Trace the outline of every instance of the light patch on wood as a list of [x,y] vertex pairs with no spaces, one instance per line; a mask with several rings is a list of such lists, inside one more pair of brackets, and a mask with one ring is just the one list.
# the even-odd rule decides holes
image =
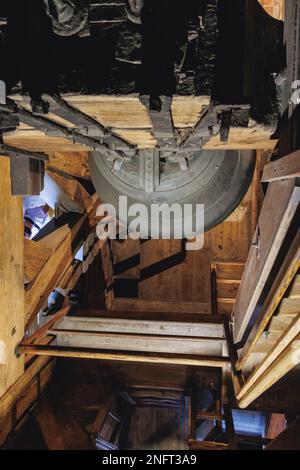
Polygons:
[[258,0],[259,2],[268,14],[274,18],[278,20],[284,20],[285,18],[285,0]]
[[7,357],[6,346],[4,342],[0,340],[0,363],[1,365],[5,365],[7,362]]

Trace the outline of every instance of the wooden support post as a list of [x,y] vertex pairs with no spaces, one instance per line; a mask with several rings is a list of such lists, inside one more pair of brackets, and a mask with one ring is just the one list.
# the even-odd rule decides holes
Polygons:
[[189,440],[196,440],[197,436],[196,437],[197,431],[197,387],[194,374],[193,374],[190,386],[190,392],[188,410],[188,436]]
[[235,433],[234,423],[232,414],[232,410],[230,406],[226,404],[223,405],[224,409],[224,416],[226,429],[226,433],[229,447],[229,450],[238,450],[238,448]]
[[217,282],[217,271],[216,266],[217,265],[213,264],[211,266],[211,301],[212,315],[217,315],[218,313],[218,302],[217,297],[218,299]]
[[24,335],[25,314],[24,301],[24,236],[23,215],[22,198],[11,197],[10,165],[10,160],[6,157],[0,157],[0,273],[0,383],[0,397],[4,394],[22,374],[24,370],[24,357],[17,357],[15,351],[17,345]]

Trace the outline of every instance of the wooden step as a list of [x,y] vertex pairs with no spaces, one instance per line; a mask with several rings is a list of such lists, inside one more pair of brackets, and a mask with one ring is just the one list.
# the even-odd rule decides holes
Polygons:
[[258,341],[254,349],[253,348],[253,353],[263,353],[267,354],[272,348],[281,335],[281,333],[278,329],[274,331],[264,332],[264,333]]
[[202,411],[198,411],[197,414],[197,420],[204,420],[217,421],[222,422],[223,420],[223,416],[221,413]]
[[286,330],[291,323],[295,318],[297,316],[293,315],[286,315],[282,316],[274,316],[271,321],[269,325],[269,332],[279,331],[282,332]]
[[61,330],[67,330],[104,333],[116,333],[141,334],[165,336],[180,336],[210,338],[208,337],[225,339],[223,324],[209,323],[209,317],[207,317],[208,322],[186,322],[166,321],[146,320],[136,318],[101,318],[73,317],[68,316],[56,324],[55,328]]
[[190,450],[194,450],[213,451],[224,451],[229,449],[229,448],[228,444],[205,441],[189,440],[189,442]]
[[218,315],[227,315],[227,316],[231,315],[235,303],[235,299],[218,298],[217,301],[217,309]]
[[294,298],[300,299],[300,275],[297,275],[293,283],[288,297],[291,299],[296,299]]
[[197,355],[201,355],[222,356],[223,344],[224,342],[222,338],[204,338],[176,336],[141,335],[124,333],[94,332],[67,330],[50,330],[48,334],[56,336],[56,345],[62,347],[87,348],[94,348],[104,350],[161,353],[177,353]]
[[297,298],[285,298],[287,299],[283,299],[279,308],[278,316],[295,316],[300,313],[300,300]]
[[218,298],[231,299],[236,299],[237,293],[240,285],[240,281],[228,279],[217,279],[217,294]]
[[243,263],[236,263],[216,262],[211,264],[212,269],[214,267],[216,271],[217,277],[218,279],[227,280],[233,280],[240,281],[242,277],[245,268],[245,264]]

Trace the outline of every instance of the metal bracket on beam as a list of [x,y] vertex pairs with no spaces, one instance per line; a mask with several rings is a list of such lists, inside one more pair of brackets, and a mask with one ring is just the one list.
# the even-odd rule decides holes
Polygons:
[[212,136],[218,133],[220,128],[218,115],[214,106],[210,106],[205,109],[200,119],[195,127],[187,136],[183,141],[180,146],[181,148],[186,149],[191,146],[195,146],[199,149],[201,149],[205,142],[209,140]]
[[[33,113],[18,105],[13,100],[9,99],[7,101],[7,110],[18,117],[19,121],[24,123],[50,136],[64,138],[70,140],[71,142],[86,146],[95,151],[108,152],[112,152],[118,157],[122,157],[128,154],[131,156],[135,153],[136,149],[134,145],[130,145],[122,139],[112,135],[108,131],[108,139],[109,143],[105,142],[107,134],[98,139],[97,138],[82,134],[75,128],[69,128],[61,124],[55,122],[46,117],[45,115],[37,113]],[[117,144],[123,147],[124,151],[120,152],[115,149]],[[68,120],[71,122],[70,115]]]
[[176,143],[175,132],[172,115],[172,97],[164,96],[155,99],[155,102],[153,97],[146,95],[141,95],[140,98],[141,103],[145,106],[149,114],[153,127],[153,133],[160,147],[169,148],[167,146],[176,147]]
[[104,126],[99,122],[71,105],[59,96],[44,95],[49,104],[49,112],[71,123],[76,126],[75,131],[87,137],[96,138],[110,147],[122,146],[125,150],[133,150],[134,146],[113,133],[111,129]]

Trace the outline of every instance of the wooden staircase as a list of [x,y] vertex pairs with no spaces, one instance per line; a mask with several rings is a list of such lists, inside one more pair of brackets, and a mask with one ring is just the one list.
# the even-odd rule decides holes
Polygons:
[[262,355],[264,356],[269,353],[287,328],[296,318],[300,312],[300,275],[297,275],[294,280],[289,290],[287,291],[285,296],[282,300],[263,334],[258,341],[253,351],[254,358],[259,359]]
[[232,312],[240,285],[243,273],[245,267],[245,263],[215,262],[211,264],[211,275],[212,307],[213,313],[223,315],[230,316]]

